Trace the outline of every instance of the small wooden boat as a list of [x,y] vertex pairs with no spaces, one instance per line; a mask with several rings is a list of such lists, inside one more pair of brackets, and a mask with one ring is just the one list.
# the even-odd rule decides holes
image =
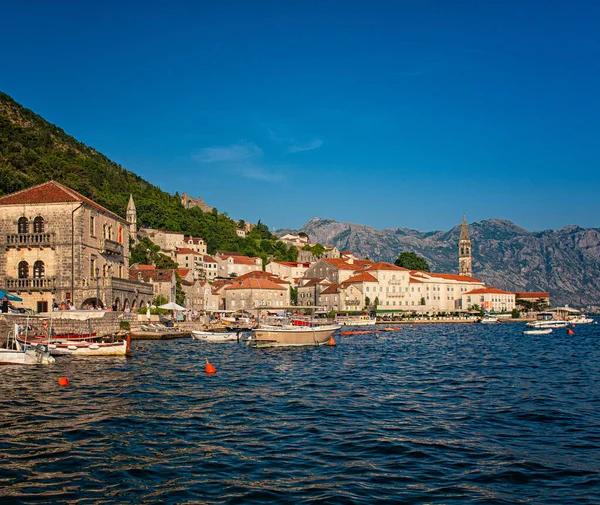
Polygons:
[[235,332],[222,332],[204,331],[194,330],[190,333],[192,334],[192,339],[200,341],[208,342],[212,343],[233,342],[239,340],[239,333]]
[[542,335],[552,333],[553,330],[550,328],[546,328],[544,329],[524,330],[523,334],[534,335]]
[[[61,340],[53,338],[51,339],[32,339],[28,342],[35,345],[42,345],[48,348],[49,353],[55,356],[124,356],[129,354],[130,346],[130,335],[126,340],[122,340],[111,342],[107,342],[88,340]],[[23,342],[20,337],[18,341]]]

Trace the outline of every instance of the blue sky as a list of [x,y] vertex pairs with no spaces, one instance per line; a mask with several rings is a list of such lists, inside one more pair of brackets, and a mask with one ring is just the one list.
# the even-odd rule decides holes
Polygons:
[[187,192],[237,219],[260,220],[272,227],[298,228],[312,217],[324,217],[382,228],[403,227],[425,231],[451,228],[466,215],[469,222],[497,217],[512,220],[529,231],[573,225],[600,227],[600,40],[598,33],[600,2],[459,1],[354,1],[87,2],[38,0],[4,5],[0,39],[3,49],[0,89],[86,144],[167,191]]

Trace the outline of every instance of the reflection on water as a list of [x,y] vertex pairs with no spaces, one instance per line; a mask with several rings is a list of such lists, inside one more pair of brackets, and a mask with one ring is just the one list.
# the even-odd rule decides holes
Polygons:
[[[559,330],[545,336],[523,336],[521,324],[490,326],[465,325],[407,326],[396,332],[336,338],[337,347],[252,350],[243,344],[209,344],[187,340],[148,342],[130,358],[79,359],[59,358],[52,367],[0,367],[0,500],[18,503],[48,502],[91,503],[303,503],[307,502],[338,503],[600,503],[600,362],[598,326],[578,327],[574,338]],[[217,374],[208,376],[203,372],[206,357],[217,367]],[[69,376],[70,388],[57,387],[58,377]]]

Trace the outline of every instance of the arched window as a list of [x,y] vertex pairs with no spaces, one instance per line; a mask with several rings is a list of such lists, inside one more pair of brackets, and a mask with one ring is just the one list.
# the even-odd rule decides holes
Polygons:
[[465,252],[464,248],[461,248],[460,253],[462,255],[466,254],[465,253]]
[[36,216],[33,222],[33,232],[36,233],[43,233],[44,231],[44,219],[40,216]]
[[33,278],[36,279],[41,279],[45,277],[45,267],[43,262],[39,260],[34,263],[33,268]]
[[103,227],[103,238],[107,239],[108,237],[109,239],[107,229],[107,224],[104,224]]
[[18,221],[18,233],[20,234],[24,234],[28,233],[28,221],[26,217],[20,217]]
[[29,266],[27,262],[25,261],[21,261],[18,265],[18,275],[19,279],[27,279],[29,275]]

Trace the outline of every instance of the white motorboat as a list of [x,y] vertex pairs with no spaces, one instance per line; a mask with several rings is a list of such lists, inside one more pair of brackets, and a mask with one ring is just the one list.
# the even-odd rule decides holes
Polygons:
[[191,332],[193,341],[195,340],[213,343],[234,342],[239,340],[238,333],[234,332],[225,332],[203,331],[195,330]]
[[249,342],[255,347],[305,346],[316,346],[328,344],[332,336],[341,326],[337,324],[317,326],[272,326],[264,325],[252,330],[253,336]]
[[569,323],[574,325],[589,324],[593,323],[595,321],[591,318],[587,317],[586,316],[582,314],[583,315],[576,316],[569,319]]
[[55,362],[55,358],[52,357],[46,347],[42,345],[33,345],[20,343],[14,336],[17,332],[17,328],[15,325],[15,331],[10,333],[7,340],[7,348],[0,348],[0,364],[15,364],[24,365],[47,364],[51,364]]
[[524,330],[523,334],[534,335],[541,335],[548,334],[552,333],[553,329],[551,328],[547,328],[545,329],[538,329],[528,330]]
[[526,326],[530,328],[544,329],[551,328],[563,328],[570,324],[566,321],[557,317],[557,313],[553,311],[549,311],[547,312],[542,312],[538,313],[536,321],[526,323]]
[[492,324],[499,323],[499,319],[496,317],[491,316],[487,316],[480,319],[479,322],[483,324]]

